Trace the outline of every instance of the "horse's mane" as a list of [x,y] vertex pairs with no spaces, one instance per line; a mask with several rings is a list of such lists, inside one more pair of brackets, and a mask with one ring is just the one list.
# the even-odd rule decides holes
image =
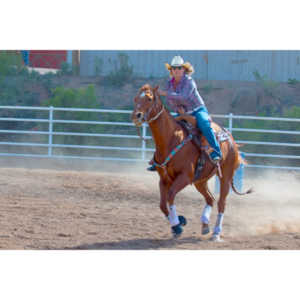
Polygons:
[[142,92],[145,91],[143,92],[150,91],[152,92],[152,88],[150,84],[145,84],[140,88],[140,92]]
[[155,90],[158,88],[153,89],[151,85],[150,84],[146,84],[144,85],[140,88],[140,89],[138,93],[140,94],[144,93],[146,95],[150,98],[153,99],[155,97],[154,93],[155,95]]

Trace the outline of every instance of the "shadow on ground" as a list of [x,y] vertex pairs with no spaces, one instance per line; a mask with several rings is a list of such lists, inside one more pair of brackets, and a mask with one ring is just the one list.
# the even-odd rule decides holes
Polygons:
[[188,237],[180,239],[173,239],[175,238],[163,240],[153,239],[139,239],[127,240],[112,242],[87,244],[83,244],[75,247],[66,247],[61,250],[143,250],[164,249],[164,248],[168,249],[184,244],[196,244],[202,241],[202,239],[193,237]]

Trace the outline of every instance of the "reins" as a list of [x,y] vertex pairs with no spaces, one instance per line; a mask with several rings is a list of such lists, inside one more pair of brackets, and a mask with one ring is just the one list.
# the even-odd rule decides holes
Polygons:
[[[164,162],[160,164],[154,161],[154,165],[157,167],[165,169],[168,163],[172,158],[187,142],[191,141],[193,137],[192,134],[189,134],[181,143],[174,148],[166,158]],[[149,119],[148,118],[149,115],[152,111],[156,104],[156,102],[155,102],[146,113],[146,118],[143,119],[149,124],[154,121],[158,119],[160,117],[164,110],[164,106],[162,104],[162,107],[160,111],[153,117]],[[136,126],[139,137],[144,141],[146,141],[146,140],[143,136],[142,138],[140,127]]]
[[[154,160],[154,165],[157,167],[165,169],[168,163],[172,158],[187,142],[191,141],[193,137],[192,134],[189,134],[183,141],[172,150],[163,163],[159,164]],[[145,121],[149,124],[153,121],[157,120],[163,112],[164,111],[164,107],[162,104],[162,107],[160,111],[153,117],[149,119],[148,120],[148,116],[152,111],[156,104],[156,101],[147,112],[146,114],[147,116],[145,119]],[[144,141],[146,140],[142,137],[142,136],[140,131],[138,127],[137,128],[138,134],[140,138]]]
[[162,108],[160,112],[155,116],[153,117],[149,120],[146,121],[149,123],[150,123],[155,120],[159,118],[159,117],[162,113],[164,109],[164,106],[162,106]]
[[146,139],[142,137],[140,127],[136,126],[137,132],[140,138],[144,141],[146,141]]
[[158,119],[159,115],[160,116],[164,109],[164,107],[162,104],[162,108],[159,113],[158,113],[153,117],[149,119],[147,118],[151,115],[150,114],[155,106],[156,106],[157,102],[155,100],[154,102],[150,108],[146,113],[145,116],[145,120],[148,124],[157,119]]
[[[148,120],[146,118],[145,120],[148,124],[157,119],[158,119],[163,112],[164,111],[164,107],[162,104],[162,109],[153,117]],[[136,126],[137,130],[137,132],[140,138],[144,141],[146,141],[146,140],[143,136],[142,138],[140,127]],[[148,116],[154,107],[156,103],[154,103],[151,107],[147,113],[147,117]]]

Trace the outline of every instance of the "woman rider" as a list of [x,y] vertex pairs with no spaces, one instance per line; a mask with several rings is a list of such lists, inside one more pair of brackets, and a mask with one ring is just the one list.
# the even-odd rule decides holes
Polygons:
[[[172,59],[171,64],[166,63],[166,68],[169,70],[171,78],[167,84],[167,90],[158,90],[158,94],[161,96],[166,96],[167,104],[177,113],[184,108],[185,113],[193,115],[197,121],[197,125],[213,149],[210,155],[212,161],[216,164],[220,161],[222,156],[219,144],[212,129],[209,115],[207,109],[203,100],[199,93],[195,82],[190,75],[194,72],[193,66],[189,62],[185,62],[181,56],[176,56]],[[156,167],[153,165],[148,168],[149,171],[155,171]]]

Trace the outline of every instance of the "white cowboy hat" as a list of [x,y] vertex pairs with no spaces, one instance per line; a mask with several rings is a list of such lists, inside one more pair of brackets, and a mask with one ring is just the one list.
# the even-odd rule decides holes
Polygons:
[[165,65],[168,70],[171,71],[172,67],[184,67],[187,74],[192,74],[194,71],[194,69],[192,65],[188,62],[184,62],[183,58],[182,57],[178,55],[179,56],[174,56],[171,62],[171,64],[166,63]]

